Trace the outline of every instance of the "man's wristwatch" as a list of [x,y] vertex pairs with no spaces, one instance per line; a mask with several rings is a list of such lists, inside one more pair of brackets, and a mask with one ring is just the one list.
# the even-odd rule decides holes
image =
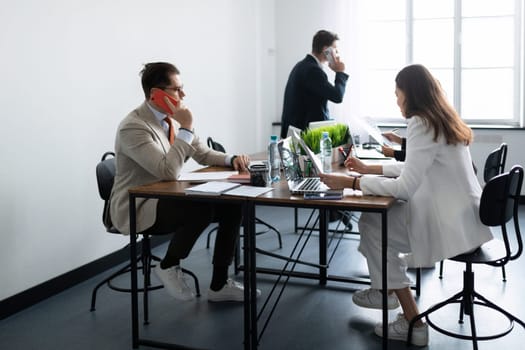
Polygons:
[[234,160],[239,156],[235,155],[231,158],[230,163],[232,168],[233,166],[234,168]]

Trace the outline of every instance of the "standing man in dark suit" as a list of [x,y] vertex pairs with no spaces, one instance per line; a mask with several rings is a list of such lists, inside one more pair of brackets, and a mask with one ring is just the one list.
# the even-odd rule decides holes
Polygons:
[[[345,72],[345,65],[340,59],[337,49],[338,38],[337,34],[324,30],[320,30],[314,35],[312,45],[312,52],[295,65],[289,76],[285,91],[281,127],[281,138],[286,138],[289,125],[305,130],[310,122],[330,119],[327,106],[328,99],[335,103],[342,103],[348,76]],[[326,63],[336,73],[334,84],[330,83],[327,76],[322,67]]]

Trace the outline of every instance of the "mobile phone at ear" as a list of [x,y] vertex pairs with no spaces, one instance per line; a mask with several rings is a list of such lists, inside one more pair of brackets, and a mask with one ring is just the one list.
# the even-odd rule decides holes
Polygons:
[[323,52],[329,63],[332,64],[334,63],[334,51],[332,47],[329,47]]
[[176,107],[178,105],[178,101],[176,99],[169,95],[164,91],[160,89],[154,89],[151,95],[151,100],[166,113],[170,115],[173,113],[165,101],[164,97],[167,97],[172,104]]

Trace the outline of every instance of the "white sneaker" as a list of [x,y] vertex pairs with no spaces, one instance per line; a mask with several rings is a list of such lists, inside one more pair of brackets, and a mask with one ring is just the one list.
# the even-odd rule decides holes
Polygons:
[[[229,278],[223,288],[218,291],[214,291],[210,289],[208,291],[208,301],[213,302],[233,301],[240,302],[244,301],[244,288],[242,284],[235,281]],[[256,295],[258,298],[261,294],[261,291],[257,288]]]
[[[382,309],[382,294],[381,290],[369,288],[355,292],[352,297],[353,302],[357,305],[362,307],[376,309]],[[397,309],[400,305],[398,300],[394,293],[390,293],[392,294],[388,294],[388,309]]]
[[[388,324],[388,339],[407,341],[409,323],[402,313],[398,313],[396,320]],[[424,324],[423,326],[419,327],[413,327],[411,342],[413,345],[420,346],[427,346],[429,342],[429,338],[428,325]],[[383,331],[382,323],[378,323],[375,327],[374,331],[376,335],[382,337]]]
[[154,270],[156,275],[160,280],[164,286],[166,290],[173,298],[184,301],[188,301],[194,299],[195,295],[186,282],[184,274],[180,266],[173,266],[166,269],[162,269],[158,263]]

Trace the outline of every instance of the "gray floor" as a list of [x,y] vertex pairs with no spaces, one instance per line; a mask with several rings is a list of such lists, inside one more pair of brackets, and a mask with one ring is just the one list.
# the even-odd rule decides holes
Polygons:
[[[128,294],[117,293],[104,287],[99,293],[96,312],[89,312],[90,293],[94,285],[111,271],[100,275],[0,322],[0,349],[131,349],[130,310],[130,299]],[[373,334],[373,326],[380,318],[380,311],[363,309],[354,305],[351,300],[352,292],[364,287],[356,284],[331,283],[323,287],[311,280],[291,279],[260,343],[260,349],[379,349],[382,341]],[[210,279],[211,250],[206,249],[205,234],[197,243],[190,257],[183,264],[198,274],[204,293],[196,302],[180,302],[169,298],[164,290],[151,292],[149,326],[140,325],[141,336],[209,349],[242,349],[243,309],[241,304],[213,304],[207,302],[206,292]],[[522,275],[525,265],[525,258],[507,266],[508,282],[502,282],[500,268],[476,267],[476,290],[525,320],[524,282]],[[437,268],[424,270],[421,296],[417,301],[422,310],[460,290],[462,281],[462,265],[446,261],[444,278],[440,281]],[[270,233],[258,237],[258,245],[276,253],[287,253],[293,246],[298,236],[293,233],[293,211],[288,208],[258,208],[258,216],[276,225],[283,232],[284,248],[279,250],[274,234]],[[345,235],[331,263],[331,271],[346,276],[366,276],[367,272],[363,259],[356,250],[358,235]],[[507,337],[480,343],[479,349],[512,349],[523,348],[524,330],[517,324],[515,328]],[[431,330],[431,349],[472,349],[472,344],[468,341],[453,339]],[[501,329],[507,324],[499,315],[479,309],[476,314],[480,333]],[[457,330],[457,309],[451,307],[433,317],[436,322]],[[275,277],[261,274],[257,281],[264,295],[268,295]],[[316,236],[313,236],[307,246],[302,258],[315,261],[317,251]],[[282,263],[259,255],[258,265],[279,267]],[[406,349],[405,343],[390,341],[389,349]],[[164,252],[165,245],[155,249],[160,256]],[[394,318],[397,312],[390,312],[390,318]],[[128,281],[124,277],[121,282],[124,286]],[[469,327],[466,323],[463,328],[468,332]],[[523,220],[525,208],[521,208]],[[242,273],[236,279],[242,280]],[[264,328],[261,321],[259,329]]]

